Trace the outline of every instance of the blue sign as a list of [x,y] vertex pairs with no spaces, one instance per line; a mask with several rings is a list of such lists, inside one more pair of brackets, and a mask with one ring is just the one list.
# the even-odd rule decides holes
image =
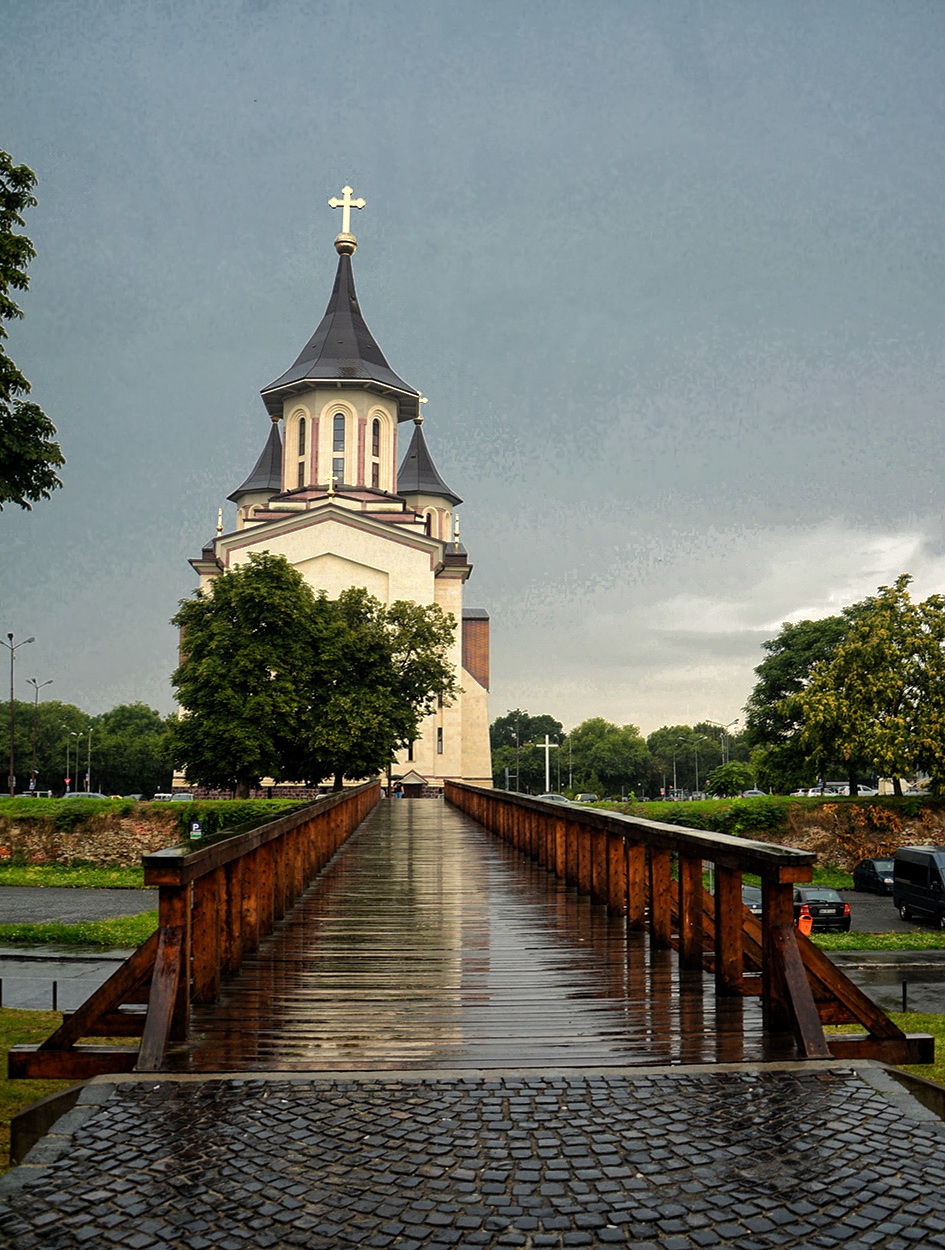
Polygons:
[[201,821],[196,819],[190,820],[190,836],[191,840],[198,840],[202,838],[203,834],[203,830]]

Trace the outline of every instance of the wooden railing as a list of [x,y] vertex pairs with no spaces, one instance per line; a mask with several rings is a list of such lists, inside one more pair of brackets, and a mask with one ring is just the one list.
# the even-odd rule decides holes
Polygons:
[[[244,956],[252,952],[377,803],[381,787],[375,781],[313,803],[278,819],[194,849],[179,847],[144,856],[145,886],[159,888],[159,929],[74,1013],[65,1013],[62,1025],[40,1046],[17,1046],[10,1050],[8,1066],[10,1078],[60,1077],[79,1080],[110,1071],[160,1071],[169,1042],[187,1039],[191,1002],[209,1003],[217,999],[222,977],[237,972]],[[78,1045],[80,1038],[140,1036],[140,1045]]]
[[[511,793],[446,781],[445,799],[585,896],[626,918],[627,929],[647,932],[652,946],[677,948],[681,967],[712,971],[717,995],[761,995],[765,1030],[793,1033],[802,1058],[876,1058],[895,1063],[932,1063],[935,1039],[926,1034],[905,1034],[805,936],[793,924],[793,884],[810,882],[816,855],[796,849],[658,822],[589,807],[567,806]],[[763,911],[760,923],[742,904],[741,885],[744,872],[761,877]],[[866,1035],[824,1034],[823,1024],[862,1024]],[[712,865],[714,892],[704,888],[705,864]]]

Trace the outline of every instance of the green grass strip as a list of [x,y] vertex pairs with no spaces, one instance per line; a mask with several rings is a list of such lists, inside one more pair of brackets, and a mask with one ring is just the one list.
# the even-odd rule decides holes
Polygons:
[[821,949],[828,951],[888,950],[901,951],[945,948],[945,931],[916,930],[912,932],[868,933],[854,931],[837,933],[812,933],[812,941]]
[[40,865],[7,865],[0,866],[0,885],[81,888],[143,888],[144,880],[143,867],[114,867],[104,868],[81,865],[48,864]]
[[31,946],[46,944],[73,946],[92,946],[102,948],[135,948],[145,941],[158,926],[158,912],[154,910],[131,916],[69,924],[55,922],[32,924],[0,924],[0,944]]

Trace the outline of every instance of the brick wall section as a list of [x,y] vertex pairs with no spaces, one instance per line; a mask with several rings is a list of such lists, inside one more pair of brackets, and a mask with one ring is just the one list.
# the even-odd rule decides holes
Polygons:
[[488,614],[482,609],[465,609],[463,613],[462,626],[462,665],[484,688],[488,689],[490,681],[490,622]]

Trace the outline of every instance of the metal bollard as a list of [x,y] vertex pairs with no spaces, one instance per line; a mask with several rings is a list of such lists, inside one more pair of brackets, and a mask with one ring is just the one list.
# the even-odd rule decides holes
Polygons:
[[904,1013],[908,1011],[908,984],[907,980],[903,980],[901,985],[902,991],[902,1012]]
[[58,982],[53,979],[52,986],[52,1010],[54,1011],[58,1010]]

